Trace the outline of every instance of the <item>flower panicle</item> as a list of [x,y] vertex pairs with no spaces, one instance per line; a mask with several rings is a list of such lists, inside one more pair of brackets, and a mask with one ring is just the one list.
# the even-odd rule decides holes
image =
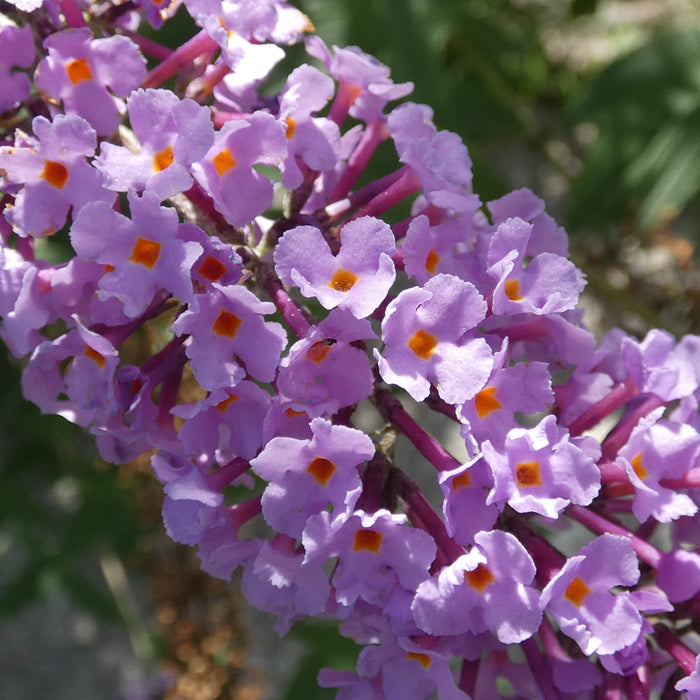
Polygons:
[[[545,211],[543,200],[525,188],[484,203],[473,189],[470,155],[458,135],[436,128],[431,108],[405,100],[413,85],[393,83],[389,69],[358,48],[326,47],[305,15],[284,1],[185,0],[90,3],[79,0],[13,0],[18,12],[0,25],[0,109],[18,129],[0,133],[0,265],[0,336],[14,356],[26,359],[21,384],[27,399],[88,429],[104,459],[119,464],[151,451],[154,476],[164,485],[163,524],[170,538],[197,549],[203,571],[227,581],[240,566],[243,592],[253,604],[276,615],[280,635],[303,617],[337,617],[341,632],[363,646],[355,672],[322,671],[318,681],[346,698],[495,698],[503,678],[521,697],[641,697],[655,686],[700,697],[700,651],[687,618],[700,604],[700,412],[700,338],[651,330],[641,342],[616,329],[599,343],[582,322],[579,301],[586,279],[569,258],[566,234]],[[193,37],[172,51],[139,34],[142,27],[161,27],[182,6],[192,19]],[[277,95],[267,90],[266,79],[295,42],[303,42],[311,61],[292,70]],[[468,458],[462,463],[430,430],[432,416],[451,422]],[[384,140],[396,148],[395,169],[361,181]],[[123,350],[144,328],[158,341],[140,357]],[[575,552],[561,544],[560,530],[577,527],[587,537]],[[617,411],[622,417],[604,439],[591,430]],[[242,526],[262,518],[273,534],[267,539]],[[664,549],[649,542],[658,524],[671,534]]]

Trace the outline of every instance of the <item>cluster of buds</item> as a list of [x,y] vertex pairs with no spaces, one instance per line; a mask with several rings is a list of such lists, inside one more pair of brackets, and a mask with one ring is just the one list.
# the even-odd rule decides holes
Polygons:
[[[700,697],[700,338],[652,330],[641,342],[616,329],[599,343],[583,323],[578,301],[586,279],[568,257],[567,237],[532,191],[521,189],[484,203],[473,190],[469,153],[457,135],[435,128],[431,108],[404,100],[413,86],[391,82],[389,69],[357,48],[327,48],[304,15],[281,0],[144,0],[92,3],[75,0],[13,0],[12,17],[0,15],[0,108],[4,133],[0,147],[0,335],[14,356],[24,359],[22,392],[44,412],[59,414],[93,434],[103,459],[120,464],[149,452],[155,476],[164,484],[163,525],[173,540],[196,548],[204,571],[228,581],[240,567],[243,592],[251,603],[276,615],[281,635],[300,617],[336,618],[342,633],[362,645],[355,672],[320,671],[319,683],[339,689],[340,700],[544,698]],[[142,26],[159,27],[177,12],[189,13],[197,33],[173,51],[138,33]],[[415,418],[430,412],[456,427],[466,457],[457,459]],[[294,42],[304,42],[310,61],[291,70],[276,94],[267,79]],[[397,455],[398,437],[414,446],[429,470],[414,482]],[[395,171],[367,178],[367,166],[383,141],[395,148]]]

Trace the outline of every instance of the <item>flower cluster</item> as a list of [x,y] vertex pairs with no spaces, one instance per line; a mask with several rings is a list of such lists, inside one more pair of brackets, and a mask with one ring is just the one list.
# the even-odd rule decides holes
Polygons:
[[[457,135],[436,129],[430,108],[404,100],[413,86],[393,83],[387,68],[357,48],[326,47],[303,14],[281,0],[185,0],[88,3],[77,0],[14,0],[18,12],[0,19],[0,105],[5,135],[0,147],[1,337],[15,356],[24,359],[23,392],[45,412],[59,414],[92,432],[103,459],[120,464],[150,451],[154,475],[164,484],[163,522],[173,540],[197,548],[203,570],[228,581],[240,566],[243,592],[253,604],[276,615],[280,634],[305,616],[334,617],[342,633],[362,644],[355,673],[324,669],[318,679],[342,700],[497,698],[645,698],[672,689],[700,699],[700,412],[700,338],[652,330],[642,342],[616,330],[597,343],[577,306],[586,279],[568,258],[567,237],[534,194],[524,188],[484,203],[473,190],[469,154]],[[173,51],[137,33],[143,22],[159,27],[177,10],[190,14],[197,33]],[[457,460],[415,419],[417,405],[446,417],[459,430],[468,459]],[[394,456],[397,438],[407,439],[427,461],[440,498],[429,499]],[[278,94],[271,94],[265,80],[293,42],[305,42],[310,62],[291,71]],[[360,180],[384,140],[396,148],[396,170]],[[366,428],[372,409],[381,417],[377,428]]]

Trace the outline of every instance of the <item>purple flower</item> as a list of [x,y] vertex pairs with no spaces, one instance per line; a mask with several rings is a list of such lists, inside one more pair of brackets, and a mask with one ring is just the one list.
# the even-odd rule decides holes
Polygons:
[[461,433],[465,439],[471,438],[480,443],[488,439],[494,446],[501,446],[508,432],[519,425],[516,419],[516,414],[533,414],[547,410],[554,398],[551,387],[551,380],[547,364],[542,362],[519,363],[509,366],[508,342],[506,338],[500,350],[494,354],[494,368],[486,384],[476,395],[472,401],[468,401],[457,408],[457,414],[463,425]]
[[194,307],[182,313],[172,326],[174,333],[192,336],[186,351],[196,379],[202,387],[211,391],[219,388],[234,387],[247,373],[253,378],[265,382],[272,381],[279,361],[280,354],[286,343],[286,332],[280,324],[263,320],[262,315],[274,313],[274,305],[269,302],[262,302],[253,293],[241,286],[223,286],[213,283],[207,294],[197,294]]
[[374,379],[367,352],[353,345],[355,341],[376,337],[369,324],[365,319],[356,319],[347,311],[335,310],[317,326],[312,328],[306,336],[292,345],[287,355],[281,360],[277,381],[277,387],[281,394],[290,399],[296,409],[306,411],[310,416],[333,415],[340,407],[352,406],[369,397],[373,390]]
[[129,120],[140,145],[140,151],[134,154],[127,148],[103,142],[100,155],[95,161],[95,166],[105,175],[105,186],[112,190],[125,191],[131,189],[152,191],[163,199],[189,188],[193,180],[188,167],[204,156],[213,143],[214,133],[209,110],[188,99],[180,100],[170,90],[135,90],[127,100]]
[[250,602],[260,609],[276,614],[278,618],[275,628],[279,635],[284,635],[295,620],[305,615],[317,615],[325,609],[330,593],[330,587],[327,576],[319,565],[303,563],[304,553],[295,551],[293,541],[279,536],[273,543],[263,542],[257,555],[252,563],[245,567],[241,584],[243,593]]
[[318,417],[310,422],[313,438],[306,440],[283,437],[273,438],[256,458],[250,461],[252,468],[259,476],[269,482],[262,499],[263,514],[269,525],[278,531],[299,539],[309,517],[322,511],[330,504],[333,516],[350,514],[360,494],[361,483],[357,468],[361,463],[371,458],[374,453],[374,446],[369,437],[360,431],[343,426],[336,426]]
[[255,456],[262,445],[263,422],[269,408],[270,400],[269,394],[252,382],[242,380],[234,388],[213,390],[205,399],[193,404],[181,404],[172,409],[172,413],[185,420],[177,434],[188,455],[196,456],[200,454],[213,455],[221,466],[235,457],[250,459]]
[[340,48],[334,45],[332,53],[318,36],[309,36],[305,42],[308,53],[321,60],[328,71],[339,83],[339,87],[335,105],[332,110],[332,117],[339,124],[343,122],[345,115],[349,112],[350,116],[368,123],[380,118],[387,103],[404,97],[412,91],[413,83],[394,84],[390,78],[390,69],[357,47]]
[[136,44],[126,37],[117,35],[93,40],[91,31],[86,28],[77,28],[54,33],[45,40],[44,47],[48,53],[37,69],[36,83],[39,89],[53,100],[62,102],[65,111],[74,113],[86,119],[99,135],[109,135],[116,129],[125,110],[124,101],[118,98],[125,97],[142,82],[146,74],[145,61]]
[[370,217],[362,217],[348,223],[341,229],[340,252],[334,256],[320,231],[312,226],[300,226],[286,232],[280,240],[275,250],[274,257],[277,272],[285,284],[296,285],[306,297],[315,297],[327,309],[339,308],[348,310],[357,318],[364,318],[373,312],[385,297],[395,279],[395,269],[391,257],[395,250],[394,237],[389,226],[380,220]]
[[661,486],[660,481],[665,478],[680,478],[695,464],[700,453],[700,434],[690,426],[659,419],[658,412],[654,412],[635,427],[628,442],[618,451],[618,460],[625,468],[635,493],[632,510],[639,522],[644,522],[650,515],[660,522],[668,522],[682,516],[693,516],[699,508],[688,495]]
[[326,118],[311,116],[324,108],[334,93],[334,83],[330,78],[311,66],[303,65],[291,72],[284,90],[280,96],[279,118],[284,120],[286,127],[285,135],[288,141],[288,154],[282,164],[283,184],[287,189],[294,189],[303,183],[303,174],[297,162],[297,157],[314,171],[332,170],[338,161],[340,146],[340,132],[336,123]]
[[103,188],[101,175],[85,161],[95,153],[96,143],[95,132],[85,120],[75,115],[57,115],[52,123],[43,117],[36,117],[32,122],[35,137],[29,144],[16,147],[0,147],[0,167],[9,183],[23,185],[12,206],[6,209],[5,215],[19,235],[38,238],[54,234],[64,226],[68,214],[72,206],[73,216],[77,215],[82,207],[91,202],[112,202],[114,196]]
[[[190,270],[203,251],[195,241],[184,241],[177,237],[179,225],[175,209],[161,207],[155,194],[146,191],[140,199],[133,191],[128,198],[131,211],[131,219],[115,212],[106,204],[100,202],[84,206],[70,230],[71,241],[78,255],[85,259],[109,266],[109,270],[97,285],[99,298],[117,297],[124,305],[124,313],[132,319],[147,308],[158,289],[164,289],[186,303],[194,298]],[[106,230],[110,231],[110,237],[103,235]]]
[[493,473],[494,487],[488,497],[487,503],[506,503],[519,512],[534,512],[555,519],[569,503],[588,505],[600,490],[600,472],[593,458],[581,447],[591,443],[576,444],[570,440],[568,432],[558,427],[554,416],[548,415],[533,429],[514,428],[508,433],[502,450],[497,449],[487,441],[483,445],[483,454]]
[[488,532],[482,531],[474,536],[475,545],[471,551],[440,570],[439,574],[421,583],[418,588],[412,606],[413,615],[418,626],[430,635],[457,635],[467,632],[478,634],[488,629],[503,643],[519,643],[531,636],[539,627],[541,616],[538,593],[531,587],[535,573],[535,565],[527,551],[513,535],[497,530]]
[[266,210],[272,202],[273,188],[272,182],[253,168],[255,164],[278,166],[287,154],[287,142],[282,124],[269,114],[256,111],[250,118],[227,122],[216,135],[214,143],[202,160],[192,165],[192,171],[198,181],[213,199],[217,209],[232,225],[241,226],[247,224]]
[[334,519],[325,511],[310,517],[301,539],[306,552],[305,563],[339,557],[332,579],[336,600],[342,605],[352,605],[358,598],[374,604],[380,604],[387,599],[396,584],[409,591],[415,591],[419,584],[428,577],[428,569],[435,556],[436,550],[434,541],[428,534],[406,524],[407,517],[381,509],[372,514],[357,510],[349,518],[342,515]]
[[437,274],[421,288],[411,288],[402,292],[389,304],[382,325],[382,338],[386,346],[381,355],[375,350],[379,371],[385,381],[402,387],[418,402],[428,397],[431,383],[436,386],[441,397],[448,403],[460,404],[473,398],[484,385],[493,368],[493,356],[485,340],[470,332],[485,316],[486,304],[474,286],[451,275]]
[[429,106],[407,103],[394,109],[388,117],[387,126],[396,146],[400,161],[410,167],[420,183],[424,195],[431,204],[454,213],[474,212],[480,204],[479,199],[472,191],[471,161],[466,148],[458,135],[447,131],[438,131],[432,123],[433,113]]
[[626,593],[611,594],[608,589],[618,585],[633,586],[639,578],[638,562],[629,540],[613,535],[605,534],[583,547],[576,556],[571,557],[564,566],[549,582],[541,594],[541,606],[554,617],[562,632],[574,639],[585,654],[612,654],[635,642],[641,629],[642,619],[638,609]]
[[538,253],[527,264],[525,260],[529,240],[534,226],[518,218],[512,218],[499,225],[489,244],[487,273],[496,281],[492,301],[493,311],[497,314],[518,314],[522,313],[547,314],[558,313],[575,308],[585,283],[582,273],[565,257],[547,252]]

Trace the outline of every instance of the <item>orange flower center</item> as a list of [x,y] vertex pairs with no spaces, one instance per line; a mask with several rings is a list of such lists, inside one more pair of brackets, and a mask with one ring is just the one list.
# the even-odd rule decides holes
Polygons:
[[232,339],[234,338],[242,322],[240,318],[236,315],[223,309],[222,309],[219,314],[212,327],[213,332],[221,336],[226,336]]
[[433,335],[421,329],[415,332],[408,342],[409,348],[421,359],[428,359],[433,353],[438,341]]
[[154,267],[159,257],[160,253],[162,247],[160,243],[148,240],[141,237],[138,237],[131,254],[128,260],[145,266],[150,269]]

